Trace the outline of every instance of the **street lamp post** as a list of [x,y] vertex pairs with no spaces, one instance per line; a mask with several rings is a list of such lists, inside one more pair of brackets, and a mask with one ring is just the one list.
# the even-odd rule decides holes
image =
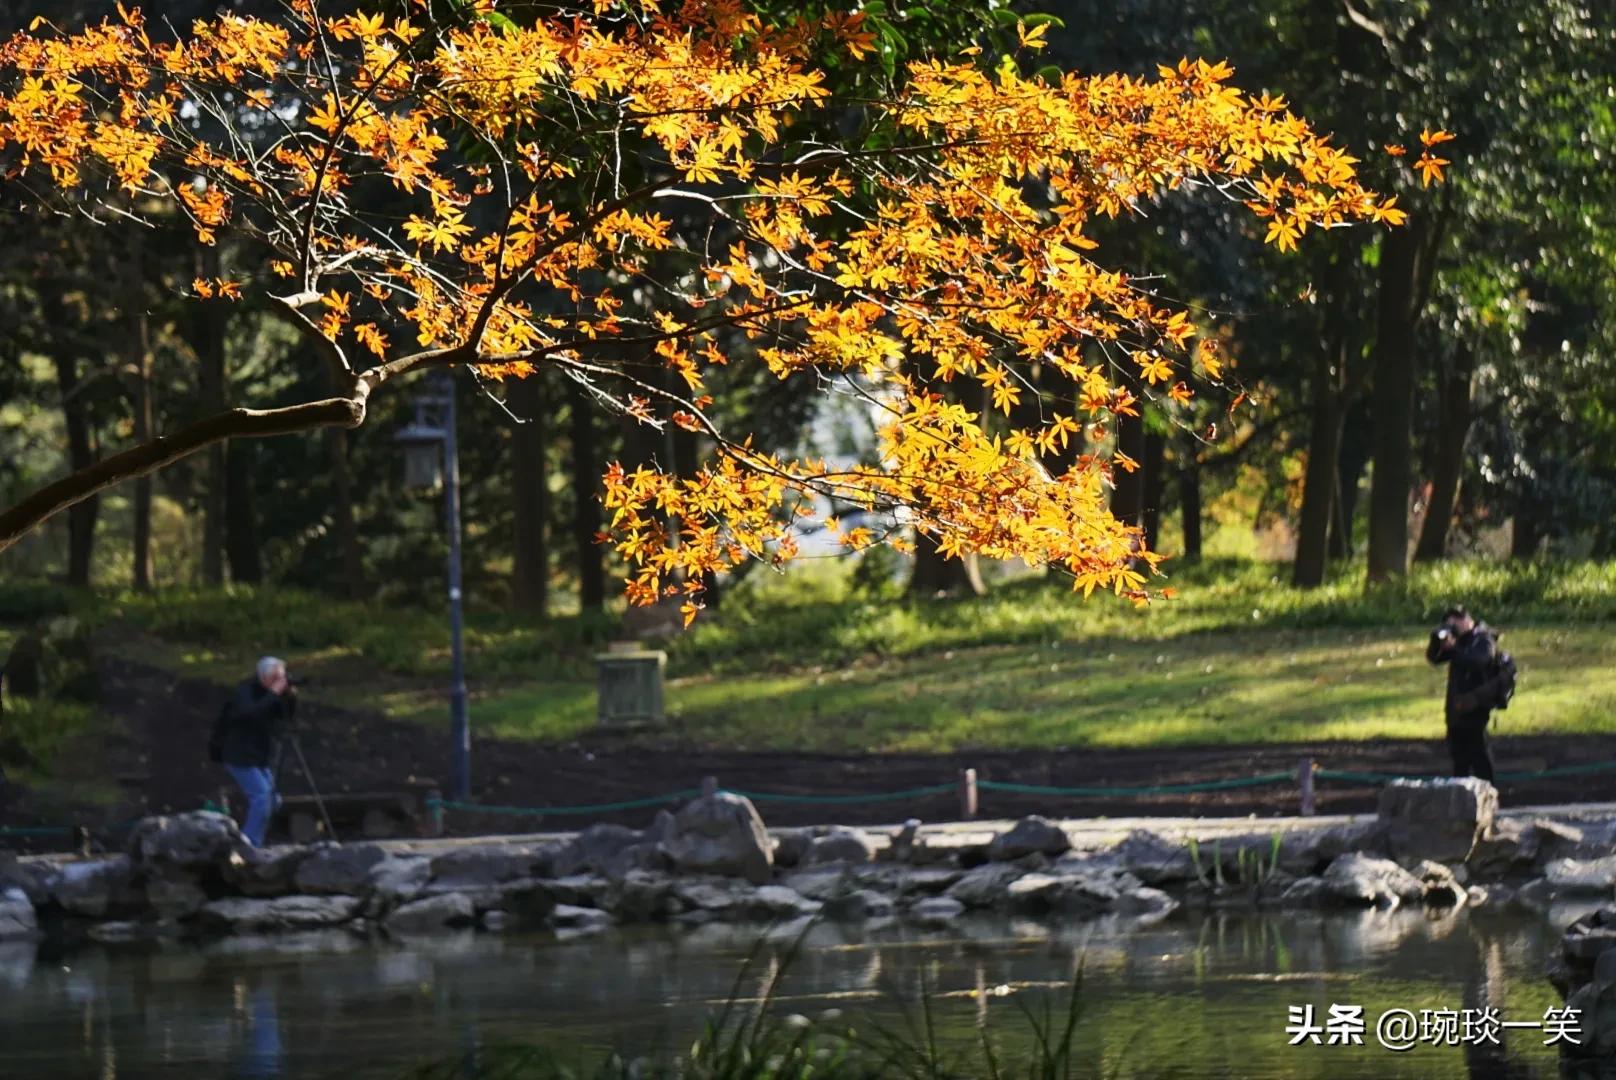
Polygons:
[[458,457],[455,388],[452,372],[440,371],[431,378],[433,392],[415,398],[415,419],[394,437],[406,450],[406,486],[416,488],[443,486],[448,544],[447,584],[451,620],[452,678],[450,693],[452,741],[452,799],[464,800],[470,797],[470,737],[464,665],[459,462]]

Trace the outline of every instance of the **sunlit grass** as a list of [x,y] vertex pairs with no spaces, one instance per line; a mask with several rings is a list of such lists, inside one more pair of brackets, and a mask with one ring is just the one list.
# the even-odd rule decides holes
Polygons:
[[[1511,734],[1616,733],[1616,564],[1456,564],[1419,569],[1404,583],[1366,591],[1357,570],[1309,592],[1286,586],[1286,567],[1217,562],[1174,578],[1179,597],[1141,610],[1110,597],[1076,598],[1060,582],[1032,579],[1001,586],[984,599],[913,602],[892,596],[860,595],[836,567],[780,577],[762,572],[668,645],[670,736],[707,745],[828,750],[949,750],[973,747],[1122,747],[1432,736],[1440,729],[1441,673],[1422,658],[1425,634],[1447,604],[1461,598],[1501,630],[1521,669],[1519,697],[1500,723]],[[285,656],[332,703],[435,724],[444,716],[448,669],[446,619],[439,612],[340,602],[296,591],[262,589],[69,598],[78,610],[112,628],[103,647],[195,677],[226,683],[244,677],[261,651]],[[509,613],[472,612],[467,637],[473,723],[485,735],[564,741],[594,727],[594,655],[613,634],[611,619],[569,617],[538,625]]]

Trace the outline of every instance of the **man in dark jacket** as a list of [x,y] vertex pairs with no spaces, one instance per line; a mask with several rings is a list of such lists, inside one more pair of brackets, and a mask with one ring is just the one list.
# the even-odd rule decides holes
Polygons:
[[289,685],[283,660],[266,656],[259,660],[255,675],[239,685],[222,711],[210,747],[214,757],[224,765],[248,799],[248,813],[241,832],[253,846],[262,846],[277,799],[273,769],[282,724],[288,719],[296,692]]
[[1448,663],[1449,667],[1445,703],[1446,737],[1455,776],[1474,776],[1490,781],[1495,777],[1486,739],[1486,731],[1492,704],[1494,664],[1497,649],[1495,635],[1486,625],[1475,620],[1463,605],[1448,608],[1441,625],[1432,633],[1426,656],[1432,664]]

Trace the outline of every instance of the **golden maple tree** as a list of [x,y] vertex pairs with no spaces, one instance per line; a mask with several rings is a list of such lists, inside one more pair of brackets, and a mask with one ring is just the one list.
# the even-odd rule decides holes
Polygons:
[[[825,141],[846,105],[832,100],[816,61],[828,48],[858,62],[873,42],[857,13],[767,27],[735,0],[600,0],[519,26],[479,2],[453,23],[365,14],[323,19],[309,0],[294,0],[278,22],[225,15],[167,37],[136,11],[75,31],[40,21],[0,46],[0,167],[36,203],[69,198],[118,209],[112,223],[163,212],[184,214],[203,245],[226,233],[262,257],[236,278],[195,281],[197,303],[260,294],[316,342],[341,392],[279,409],[232,409],[113,455],[0,512],[0,550],[71,502],[221,440],[362,423],[371,392],[414,371],[461,365],[496,383],[551,368],[583,384],[602,406],[705,434],[714,452],[693,476],[612,466],[603,479],[610,540],[629,566],[628,598],[639,604],[682,593],[687,622],[699,609],[701,576],[751,558],[790,559],[793,520],[826,495],[886,527],[833,528],[847,548],[904,543],[902,526],[933,535],[940,550],[1063,567],[1086,594],[1099,587],[1140,599],[1159,558],[1106,509],[1111,472],[1137,464],[1103,446],[1108,425],[1157,394],[1179,403],[1224,372],[1215,339],[1097,257],[1090,226],[1194,184],[1216,188],[1267,221],[1266,240],[1287,251],[1311,228],[1402,220],[1395,203],[1360,186],[1353,158],[1272,97],[1236,90],[1226,64],[1184,60],[1151,78],[1071,74],[1049,81],[975,55],[913,63],[883,100],[863,103],[868,138]],[[842,468],[772,455],[710,418],[709,373],[732,360],[859,393],[882,418],[875,464]],[[1037,422],[1008,429],[940,391],[951,381],[980,383],[993,410],[1007,415],[1035,391],[1025,371],[1032,362],[1051,366],[1079,387],[1077,411],[1038,402]],[[1093,450],[1056,476],[1042,463],[1082,432]],[[1427,182],[1447,163],[1428,152],[1446,133],[1425,133]],[[1022,48],[1037,51],[1045,28],[1020,28]],[[676,382],[645,377],[651,363],[678,374]]]

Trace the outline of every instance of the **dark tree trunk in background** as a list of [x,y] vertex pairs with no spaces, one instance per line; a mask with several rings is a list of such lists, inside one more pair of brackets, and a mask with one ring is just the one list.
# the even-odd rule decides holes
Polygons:
[[[53,357],[63,412],[70,470],[75,472],[92,466],[99,457],[93,434],[89,405],[79,379],[79,366],[64,343]],[[78,587],[92,584],[93,554],[100,507],[99,496],[93,496],[71,506],[68,512],[69,540],[67,582]]]
[[1541,527],[1542,515],[1548,508],[1539,500],[1528,495],[1524,495],[1517,507],[1512,521],[1511,560],[1529,561],[1535,558],[1544,537]]
[[1373,397],[1374,425],[1373,460],[1369,529],[1368,581],[1375,582],[1405,574],[1408,566],[1409,496],[1414,478],[1412,436],[1414,400],[1417,376],[1414,334],[1422,305],[1423,251],[1427,229],[1423,215],[1413,214],[1404,227],[1388,231],[1381,240],[1378,314]]
[[1365,402],[1360,401],[1346,411],[1338,454],[1339,464],[1329,532],[1329,557],[1333,560],[1345,560],[1355,555],[1355,519],[1364,474],[1369,458],[1372,425]]
[[263,572],[253,482],[257,459],[256,443],[243,440],[231,440],[226,447],[227,469],[226,500],[226,548],[231,580],[238,583],[255,584],[262,582]]
[[1117,450],[1141,466],[1131,471],[1126,470],[1119,464],[1113,464],[1113,491],[1111,501],[1111,511],[1114,517],[1130,526],[1139,527],[1143,525],[1145,436],[1142,416],[1124,416],[1116,418]]
[[[133,432],[136,443],[144,443],[151,438],[154,428],[154,407],[152,393],[152,361],[149,320],[145,312],[137,316],[133,338],[134,370]],[[132,550],[133,562],[132,584],[135,590],[143,592],[151,590],[153,583],[153,564],[151,541],[153,478],[148,473],[135,479],[133,493]]]
[[1201,479],[1199,463],[1191,449],[1186,452],[1185,462],[1178,471],[1178,481],[1184,545],[1183,558],[1187,563],[1201,560],[1203,544]]
[[[369,594],[369,588],[365,574],[363,551],[357,527],[352,469],[349,461],[350,437],[347,429],[329,426],[322,435],[325,445],[332,484],[332,524],[339,550],[342,578],[339,588],[351,599],[359,599]],[[334,380],[330,384],[332,392],[337,392]]]
[[1306,588],[1320,586],[1325,578],[1329,556],[1329,538],[1333,514],[1337,508],[1344,401],[1347,385],[1347,327],[1341,314],[1346,298],[1336,288],[1323,300],[1329,306],[1324,338],[1315,359],[1312,383],[1312,402],[1307,461],[1292,584]]
[[1431,498],[1414,556],[1416,561],[1435,561],[1447,557],[1448,538],[1457,502],[1464,466],[1464,447],[1472,421],[1475,364],[1473,351],[1466,345],[1461,345],[1438,381],[1439,427],[1433,468]]
[[602,475],[592,403],[584,390],[575,384],[569,384],[572,450],[572,482],[575,502],[573,527],[580,606],[582,612],[599,611],[605,603],[605,582],[601,549],[595,538],[601,527],[601,509],[597,494]]
[[[199,415],[210,415],[223,411],[227,402],[225,352],[226,307],[224,303],[203,301],[194,305],[193,346],[198,365]],[[203,485],[203,546],[201,563],[203,583],[213,587],[224,583],[224,552],[227,510],[228,465],[226,444],[220,441],[201,453],[206,467]],[[199,248],[196,258],[197,277],[211,279],[221,276],[218,248],[214,247]]]
[[513,411],[526,422],[513,427],[511,442],[511,481],[513,500],[513,595],[517,610],[541,618],[547,616],[550,561],[547,535],[549,504],[547,453],[549,422],[543,384],[538,374],[514,383],[510,395]]
[[1164,473],[1166,439],[1163,435],[1150,431],[1144,435],[1142,470],[1143,474],[1142,493],[1142,523],[1145,535],[1145,547],[1151,551],[1157,551],[1166,489]]
[[937,552],[935,539],[927,535],[916,535],[914,565],[909,588],[912,596],[927,597],[939,594],[984,596],[987,590],[981,577],[977,558],[973,554],[960,558],[948,558]]

